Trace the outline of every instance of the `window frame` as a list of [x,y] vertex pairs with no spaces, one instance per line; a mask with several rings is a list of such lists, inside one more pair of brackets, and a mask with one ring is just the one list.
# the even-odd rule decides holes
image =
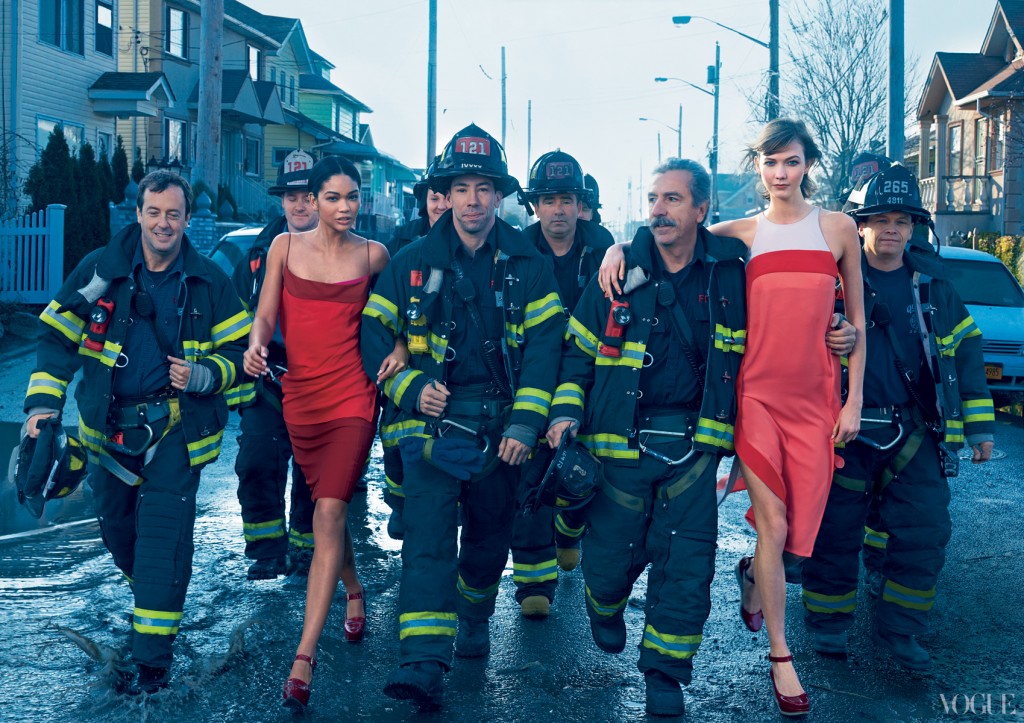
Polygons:
[[[94,43],[94,48],[95,52],[111,57],[114,55],[114,29],[116,22],[114,0],[95,0],[94,5],[95,36]],[[100,8],[106,8],[110,14],[110,26],[103,26],[100,21]],[[109,43],[109,49],[100,49],[101,35],[105,36],[106,41]],[[101,28],[108,32],[101,34]]]
[[[243,167],[243,172],[246,176],[255,177],[260,175],[262,166],[262,140],[258,138],[243,135],[242,144],[243,157],[242,161]],[[254,153],[250,154],[250,144],[253,144]]]
[[[56,126],[62,126],[65,138],[72,154],[77,154],[85,140],[85,125],[76,123],[71,123],[54,117],[38,114],[36,118],[36,131],[37,159],[45,148],[49,135]],[[45,131],[44,137],[40,138],[40,127],[43,122],[53,125]],[[71,135],[75,137],[69,136],[69,130],[76,131]]]
[[[949,125],[947,128],[947,175],[951,177],[959,177],[963,175],[963,122],[958,122]],[[954,152],[954,133],[955,132],[957,141],[956,148],[956,152]],[[954,158],[958,160],[954,168]]]
[[[37,13],[39,42],[79,56],[85,57],[85,36],[84,32],[85,18],[85,0],[40,0]],[[69,7],[77,10],[78,21],[76,34],[73,27],[69,28]],[[57,11],[51,18],[44,17],[44,7]],[[68,43],[69,37],[73,39],[73,44]],[[45,27],[48,23],[51,27]]]
[[[164,16],[164,42],[163,47],[165,54],[175,58],[189,60],[190,26],[190,16],[187,10],[167,5]],[[175,47],[172,43],[172,34],[171,19],[176,14],[180,14],[182,19],[180,47],[181,45],[181,53],[176,52]]]
[[[167,117],[165,116],[164,120],[163,135],[163,158],[165,162],[170,162],[175,159],[184,166],[190,166],[189,145],[189,124],[187,120]],[[180,135],[179,148],[180,152],[172,156],[171,141],[171,136],[172,124],[176,127]]]
[[[258,81],[262,79],[264,60],[265,55],[263,50],[256,46],[246,43],[246,69],[250,77],[254,81]],[[253,74],[252,63],[252,56],[254,52],[256,55],[256,71],[255,75]]]

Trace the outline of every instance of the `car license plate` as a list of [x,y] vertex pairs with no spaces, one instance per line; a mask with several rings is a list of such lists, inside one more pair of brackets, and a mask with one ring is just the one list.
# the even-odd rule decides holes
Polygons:
[[985,364],[985,371],[986,379],[992,381],[998,381],[1003,379],[1003,368],[1001,364]]

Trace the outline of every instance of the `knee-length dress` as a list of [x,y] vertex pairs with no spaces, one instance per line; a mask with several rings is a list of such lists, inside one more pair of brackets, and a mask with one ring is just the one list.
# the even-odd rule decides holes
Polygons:
[[[816,206],[800,222],[782,225],[773,223],[760,214],[747,270],[748,338],[737,382],[738,408],[735,445],[738,458],[786,504],[788,531],[785,551],[810,557],[826,504],[835,460],[831,434],[840,409],[840,361],[827,347],[824,339],[833,313],[838,267],[820,229],[820,211]],[[747,517],[754,524],[752,509]]]
[[295,456],[305,475],[314,500],[324,497],[350,501],[374,436],[377,408],[375,383],[364,372],[359,346],[361,313],[369,294],[370,274],[348,282],[329,283],[301,278],[289,271],[286,254],[280,314],[281,327],[287,351],[288,370],[282,379],[284,417]]

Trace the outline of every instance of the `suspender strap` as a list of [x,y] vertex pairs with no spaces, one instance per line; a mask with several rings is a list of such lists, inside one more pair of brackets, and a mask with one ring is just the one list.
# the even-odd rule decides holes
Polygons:
[[684,492],[694,484],[704,473],[712,461],[717,458],[717,455],[705,452],[698,459],[693,465],[689,471],[676,481],[666,486],[659,488],[657,492],[657,497],[671,500]]
[[452,262],[452,269],[456,279],[455,290],[468,312],[471,322],[478,332],[483,360],[497,387],[501,392],[509,397],[513,396],[509,383],[505,380],[498,364],[499,352],[493,340],[489,339],[476,303],[476,292],[471,280],[467,278],[459,261],[453,255]]
[[881,475],[876,492],[880,493],[910,462],[917,453],[928,430],[926,426],[920,424],[909,436],[906,442]]

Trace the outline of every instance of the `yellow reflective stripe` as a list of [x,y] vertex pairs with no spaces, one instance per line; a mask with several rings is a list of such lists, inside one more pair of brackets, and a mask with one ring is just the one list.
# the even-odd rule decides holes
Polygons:
[[225,399],[228,405],[233,407],[245,403],[252,401],[255,397],[255,382],[245,382],[229,389],[224,392]]
[[946,422],[945,437],[945,441],[948,443],[963,443],[965,439],[963,432],[963,421],[957,420],[949,420]]
[[962,404],[964,411],[963,423],[974,423],[979,422],[994,421],[994,405],[990,397],[971,400],[964,400]]
[[577,440],[584,444],[595,456],[619,459],[639,459],[639,450],[629,448],[628,438],[624,436],[606,433],[578,435]]
[[30,377],[29,385],[27,391],[26,396],[30,396],[34,394],[48,394],[60,398],[64,397],[69,383],[45,372],[35,372]]
[[448,348],[448,340],[442,338],[430,331],[427,339],[431,357],[439,364],[444,362],[447,348]]
[[804,605],[809,611],[826,614],[843,613],[853,613],[856,606],[856,589],[840,595],[826,595],[814,592],[804,588],[802,592]]
[[734,426],[706,418],[700,417],[698,421],[697,429],[693,438],[695,443],[702,443],[717,446],[727,450],[732,450],[734,447]]
[[642,641],[642,646],[649,649],[655,650],[667,656],[678,659],[688,659],[693,657],[697,652],[702,640],[702,634],[688,635],[673,635],[657,631],[652,625],[648,624],[645,629]]
[[247,523],[243,522],[243,535],[246,542],[256,541],[266,539],[272,539],[284,537],[285,533],[285,528],[284,519],[277,519],[258,523]]
[[486,588],[475,588],[466,584],[460,573],[457,583],[457,591],[464,598],[470,602],[475,603],[483,603],[496,597],[497,592],[499,585],[498,581]]
[[746,330],[733,330],[720,324],[716,324],[714,336],[715,341],[714,347],[725,352],[735,352],[741,354],[745,353]]
[[551,403],[552,395],[540,389],[527,387],[523,387],[516,392],[515,400],[513,406],[513,410],[527,410],[535,412],[543,416],[547,416]]
[[905,608],[928,612],[934,605],[936,590],[935,586],[928,590],[916,590],[899,584],[887,578],[883,591],[883,601],[892,603]]
[[552,400],[551,406],[566,405],[578,406],[583,409],[585,395],[581,386],[570,382],[566,382],[559,385]]
[[362,312],[363,315],[377,320],[395,334],[399,333],[400,329],[398,310],[396,305],[386,298],[376,293],[372,293],[369,297],[367,302]]
[[439,612],[430,612],[422,612],[404,613],[400,615],[400,639],[404,639],[409,636],[432,635],[455,636],[457,629],[457,613]]
[[553,292],[538,300],[527,303],[525,310],[524,328],[527,329],[542,323],[553,316],[560,315],[564,316],[564,311],[557,292]]
[[208,355],[213,351],[213,341],[182,340],[182,346],[186,360],[195,361]]
[[288,534],[289,540],[289,545],[306,549],[311,549],[315,547],[313,532],[302,533],[291,527]]
[[205,358],[207,360],[213,362],[220,372],[221,380],[220,386],[215,389],[215,393],[219,393],[231,387],[235,383],[236,377],[236,366],[224,357],[218,354],[215,354]]
[[587,606],[597,614],[602,617],[609,618],[613,616],[624,608],[628,600],[628,594],[617,602],[607,603],[599,602],[593,595],[589,587],[585,585],[585,593]]
[[251,329],[251,323],[249,314],[243,309],[227,319],[213,326],[210,333],[212,342],[214,348],[218,348],[225,343],[248,336]]
[[888,532],[877,531],[865,525],[863,543],[866,545],[882,550],[886,549],[889,536]]
[[514,324],[505,322],[505,342],[507,346],[514,348],[518,348],[525,335],[525,328],[523,324]]
[[536,564],[530,564],[513,562],[513,581],[526,584],[531,583],[538,583],[556,580],[558,568],[556,559],[552,559]]
[[417,436],[430,437],[425,432],[425,422],[413,419],[409,419],[397,423],[381,426],[380,435],[382,446],[388,448],[397,446],[401,438],[408,436]]
[[133,617],[133,627],[136,632],[147,634],[166,635],[174,635],[178,633],[182,616],[181,612],[160,611],[144,609],[135,607]]
[[80,343],[85,326],[85,321],[69,311],[58,312],[61,305],[55,300],[51,300],[49,304],[39,317],[43,322],[55,329],[76,344]]
[[586,527],[586,523],[583,524],[575,528],[568,525],[565,521],[561,512],[560,512],[555,515],[554,525],[556,532],[570,538],[579,538],[583,533]]
[[396,405],[400,405],[403,395],[408,389],[412,381],[417,377],[423,375],[423,372],[415,369],[408,369],[401,372],[387,380],[384,385],[384,392]]
[[115,365],[123,347],[121,344],[108,341],[104,343],[102,351],[95,351],[84,346],[80,346],[78,350],[79,354],[91,358],[95,359],[105,366],[112,367]]
[[196,442],[188,443],[187,446],[190,462],[190,466],[197,466],[213,460],[218,456],[224,431],[223,429],[214,434],[203,438]]
[[571,337],[575,337],[577,345],[582,350],[592,357],[596,357],[598,352],[599,342],[596,336],[591,333],[586,327],[573,316],[569,318],[565,335],[566,341]]
[[597,356],[595,362],[596,366],[620,366],[631,368],[639,369],[643,367],[645,345],[629,342],[624,342],[620,350],[620,357],[607,356],[602,354]]

